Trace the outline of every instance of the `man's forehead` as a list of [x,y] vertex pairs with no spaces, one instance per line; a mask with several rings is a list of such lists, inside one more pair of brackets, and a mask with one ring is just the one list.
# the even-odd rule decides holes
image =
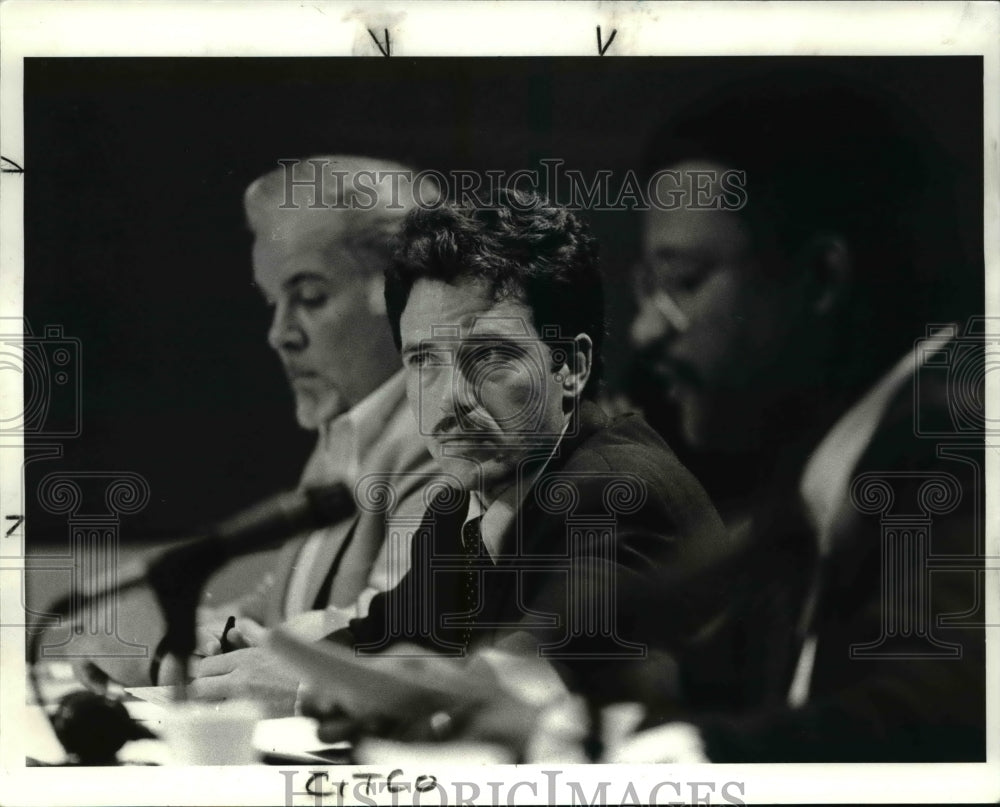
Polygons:
[[488,284],[479,280],[463,281],[457,284],[421,279],[415,283],[403,315],[401,325],[407,336],[417,340],[489,337],[531,337],[537,335],[531,317],[531,312],[527,305],[516,297],[508,296],[496,301]]
[[678,253],[703,256],[726,256],[744,251],[750,242],[750,235],[746,225],[739,213],[728,210],[681,209],[673,210],[663,210],[651,209],[643,214],[642,232],[643,250],[647,259],[668,258]]
[[731,182],[734,169],[715,161],[699,159],[681,161],[667,167],[657,174],[655,195],[659,203],[645,213],[643,219],[644,238],[648,247],[659,242],[680,247],[709,240],[733,238],[742,225],[739,216],[729,205],[740,200],[737,196],[729,200],[726,176]]
[[346,241],[360,223],[346,211],[334,209],[311,209],[307,207],[300,207],[293,209],[282,209],[278,200],[274,200],[273,205],[268,207],[266,214],[258,214],[251,222],[250,227],[256,241],[267,244],[299,246],[315,245]]
[[745,234],[745,227],[738,213],[725,210],[694,210],[688,209],[666,210],[658,210],[654,208],[643,214],[643,236],[647,247],[678,245],[693,243],[734,240]]
[[278,241],[263,241],[259,239],[254,244],[252,252],[253,273],[256,283],[265,286],[281,286],[300,276],[316,277],[335,283],[349,276],[355,265],[355,257],[351,250],[337,241],[324,240]]
[[717,185],[721,177],[735,168],[710,159],[689,159],[667,166],[658,180],[661,190],[675,190],[683,188],[691,181],[692,177],[704,177],[705,186]]
[[530,338],[536,335],[530,322],[523,315],[505,316],[497,314],[463,316],[457,324],[440,324],[431,326],[431,333],[423,338],[433,340],[445,340],[464,339],[477,341],[482,340],[488,341],[492,338],[521,337]]

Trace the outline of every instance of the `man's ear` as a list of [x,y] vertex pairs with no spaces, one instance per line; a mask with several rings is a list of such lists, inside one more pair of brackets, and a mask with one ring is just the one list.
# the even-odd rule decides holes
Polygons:
[[574,339],[574,349],[563,366],[556,368],[556,379],[561,385],[564,399],[576,399],[580,398],[590,376],[593,362],[593,342],[587,333],[580,333]]
[[854,264],[853,257],[846,240],[838,234],[822,234],[812,238],[804,252],[804,267],[808,282],[810,304],[813,312],[819,315],[826,315],[837,309],[846,298],[854,281]]

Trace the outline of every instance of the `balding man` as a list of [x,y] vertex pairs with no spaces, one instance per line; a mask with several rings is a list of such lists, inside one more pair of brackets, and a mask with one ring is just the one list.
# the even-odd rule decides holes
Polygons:
[[[207,699],[254,696],[270,702],[272,713],[291,712],[298,683],[276,658],[257,646],[266,629],[282,622],[305,638],[319,638],[365,615],[373,595],[393,587],[407,570],[408,547],[386,542],[387,518],[423,512],[422,488],[436,470],[408,410],[398,356],[384,315],[383,272],[390,255],[390,242],[406,214],[418,201],[431,202],[437,197],[435,188],[413,186],[405,165],[353,156],[325,156],[286,162],[248,186],[244,200],[247,219],[254,236],[253,269],[255,283],[274,312],[267,339],[280,358],[294,394],[297,420],[303,428],[318,431],[318,441],[302,475],[302,485],[342,482],[361,493],[368,481],[389,482],[396,498],[393,509],[360,506],[353,517],[290,542],[281,552],[273,573],[247,587],[253,590],[235,603],[203,607],[198,615],[204,658],[194,664],[190,695]],[[238,617],[236,629],[226,637],[239,648],[220,655],[219,632],[230,612]],[[167,660],[150,675],[161,683],[172,678],[175,668]],[[116,670],[114,675],[140,683],[145,676]],[[143,639],[152,644],[159,636],[146,633]]]

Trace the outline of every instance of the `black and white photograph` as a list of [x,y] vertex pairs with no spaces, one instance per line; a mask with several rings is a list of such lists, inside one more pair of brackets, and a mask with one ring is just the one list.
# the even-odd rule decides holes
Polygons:
[[0,801],[4,804],[674,804],[997,802],[998,547],[995,490],[1000,352],[1000,105],[1000,6],[858,2],[838,17],[831,3],[624,3],[82,3],[0,4],[0,300],[0,632]]

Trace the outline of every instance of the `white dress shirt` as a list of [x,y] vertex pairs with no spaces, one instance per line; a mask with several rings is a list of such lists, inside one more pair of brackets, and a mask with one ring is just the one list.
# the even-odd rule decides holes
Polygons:
[[[346,625],[350,619],[366,616],[371,601],[377,594],[395,586],[409,568],[396,562],[388,569],[388,564],[377,561],[372,565],[366,586],[354,602],[339,601],[336,589],[331,589],[331,598],[324,611],[315,611],[311,600],[315,587],[310,584],[317,572],[317,564],[329,568],[329,546],[340,547],[354,527],[354,519],[349,519],[332,526],[314,531],[304,543],[296,561],[285,595],[286,626],[305,637],[320,638]],[[369,466],[389,423],[405,405],[405,378],[400,371],[351,409],[320,429],[318,444],[303,473],[302,484],[343,482],[352,489]],[[404,551],[401,556],[408,561],[409,553]]]

